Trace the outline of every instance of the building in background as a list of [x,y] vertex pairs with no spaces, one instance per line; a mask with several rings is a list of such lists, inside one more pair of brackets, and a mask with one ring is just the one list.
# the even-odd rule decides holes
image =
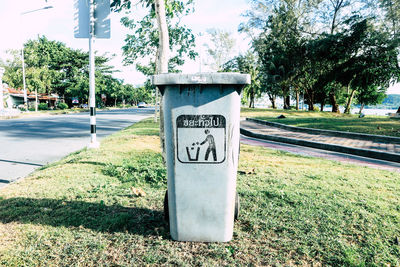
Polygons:
[[[3,92],[5,101],[7,104],[7,108],[17,108],[22,105],[24,105],[24,95],[23,90],[10,88],[5,88]],[[38,104],[43,103],[49,104],[48,105],[50,109],[51,109],[55,108],[59,101],[59,96],[56,94],[49,94],[51,95],[43,94],[38,94]],[[28,105],[30,107],[34,107],[35,103],[35,93],[28,90],[27,89],[27,93]]]

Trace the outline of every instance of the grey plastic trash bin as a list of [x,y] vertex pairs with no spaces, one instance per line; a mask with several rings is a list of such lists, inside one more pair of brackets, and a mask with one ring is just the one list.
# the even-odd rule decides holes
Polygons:
[[240,128],[240,94],[243,87],[250,82],[250,76],[246,74],[230,73],[200,73],[198,74],[163,74],[153,76],[153,84],[157,86],[163,95],[165,138],[168,185],[168,194],[167,199],[169,216],[170,232],[173,240],[184,241],[225,242],[232,239],[235,207],[236,185],[236,178],[238,163]]

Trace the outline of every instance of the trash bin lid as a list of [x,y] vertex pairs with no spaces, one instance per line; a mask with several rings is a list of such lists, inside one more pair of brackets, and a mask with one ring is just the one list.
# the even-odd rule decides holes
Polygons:
[[232,73],[224,73],[200,73],[192,74],[172,73],[168,73],[156,75],[152,75],[152,83],[155,85],[168,85],[191,84],[211,84],[244,85],[251,83],[251,79],[249,74]]

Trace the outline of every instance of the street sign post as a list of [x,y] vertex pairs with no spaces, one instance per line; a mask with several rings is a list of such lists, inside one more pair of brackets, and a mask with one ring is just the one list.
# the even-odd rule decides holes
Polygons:
[[3,110],[4,109],[4,105],[3,100],[4,102],[3,91],[3,84],[2,79],[5,69],[1,67],[0,68],[0,110]]
[[[94,19],[94,37],[97,38],[110,39],[110,17],[109,19],[110,11],[110,0],[94,0],[94,9],[93,13]],[[74,19],[75,23],[74,28],[74,34],[75,38],[89,38],[90,34],[90,8],[89,8],[91,0],[75,0],[75,12]]]
[[75,38],[88,38],[89,42],[89,98],[90,116],[91,140],[88,148],[98,148],[99,144],[96,139],[96,114],[95,91],[95,67],[94,42],[94,38],[110,38],[110,21],[109,17],[110,11],[110,0],[75,0],[75,25],[74,34]]

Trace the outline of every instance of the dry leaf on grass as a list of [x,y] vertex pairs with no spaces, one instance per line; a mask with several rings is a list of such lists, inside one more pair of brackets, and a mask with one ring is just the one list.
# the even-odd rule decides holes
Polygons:
[[145,197],[146,195],[146,194],[141,188],[137,188],[131,187],[132,194],[135,196],[140,197]]
[[252,168],[249,172],[249,170],[242,171],[244,170],[238,170],[238,173],[241,174],[247,174],[247,175],[251,174],[255,174],[256,172],[255,173],[255,168]]

